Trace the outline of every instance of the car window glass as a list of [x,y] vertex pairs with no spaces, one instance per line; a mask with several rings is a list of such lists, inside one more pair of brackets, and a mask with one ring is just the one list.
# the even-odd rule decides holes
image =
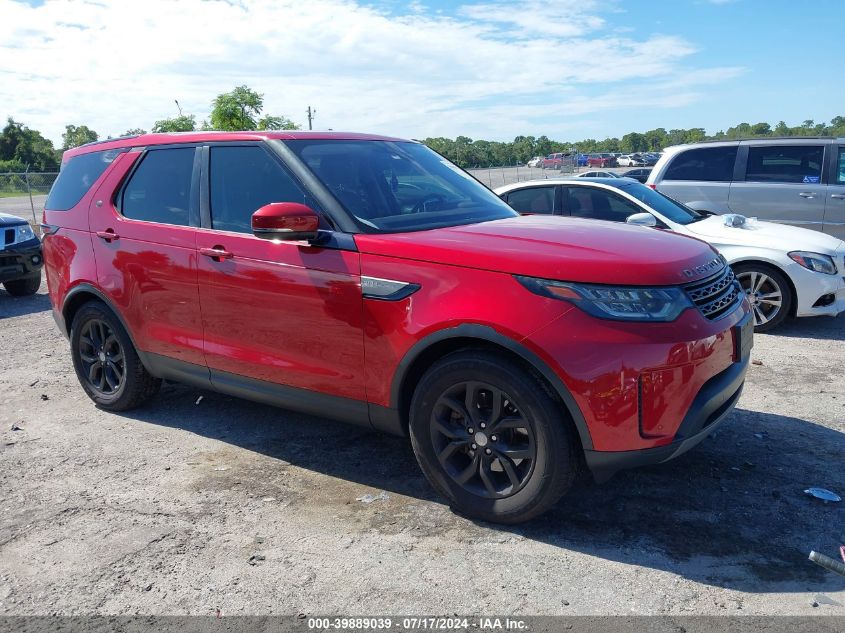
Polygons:
[[566,187],[567,197],[567,207],[571,216],[576,217],[623,222],[631,215],[644,211],[635,204],[617,195],[605,190],[588,187]]
[[260,146],[221,146],[210,148],[209,180],[212,228],[220,230],[248,233],[252,232],[251,219],[254,212],[271,202],[294,202],[307,205],[313,208],[317,205],[304,192],[291,175]]
[[189,222],[189,211],[191,184],[195,149],[191,147],[148,151],[124,189],[121,198],[121,213],[128,218],[158,223],[187,226]]
[[521,213],[534,214],[552,214],[554,211],[554,187],[534,187],[510,192],[507,198],[507,202],[512,208]]
[[838,162],[837,177],[837,184],[845,184],[845,147],[840,147],[839,150]]
[[63,163],[58,177],[49,194],[44,207],[51,210],[69,210],[77,204],[99,178],[108,166],[119,155],[119,151],[112,150],[108,151],[93,152],[74,157]]
[[750,147],[746,172],[746,181],[763,182],[802,183],[819,183],[821,174],[823,158],[823,146],[787,145],[783,146],[771,145]]
[[737,146],[730,146],[726,147],[712,147],[691,149],[682,152],[675,156],[665,173],[663,180],[719,181],[730,182],[732,178],[737,151]]
[[489,189],[463,170],[421,144],[417,142],[301,139],[285,142],[352,216],[364,232],[400,232],[476,223],[517,216],[516,212]]

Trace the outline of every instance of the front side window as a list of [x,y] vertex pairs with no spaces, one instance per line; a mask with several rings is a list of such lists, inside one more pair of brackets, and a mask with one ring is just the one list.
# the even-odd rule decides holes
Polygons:
[[295,202],[315,207],[315,203],[307,196],[291,175],[260,146],[219,146],[210,148],[209,181],[212,229],[246,233],[252,233],[251,222],[252,214],[260,208],[272,202]]
[[728,182],[732,180],[737,151],[737,146],[729,146],[725,147],[709,147],[686,150],[676,155],[665,172],[662,180],[675,181],[686,181]]
[[69,210],[77,204],[119,154],[119,150],[93,152],[76,156],[63,163],[58,178],[51,189],[44,207],[50,210]]
[[630,215],[644,211],[635,204],[607,190],[589,187],[566,187],[567,207],[571,216],[585,218],[611,221],[624,222]]
[[189,226],[189,209],[195,147],[149,150],[121,193],[120,210],[126,218],[164,224]]
[[516,216],[516,212],[491,191],[458,167],[422,144],[410,142],[344,140],[292,140],[285,143],[328,189],[349,213],[364,232],[401,232],[470,224]]
[[507,202],[513,209],[521,213],[532,214],[554,214],[554,187],[537,187],[522,189],[510,192],[507,196]]
[[782,146],[766,145],[767,146],[750,147],[746,172],[746,181],[759,182],[802,183],[820,183],[823,160],[823,146],[787,145]]

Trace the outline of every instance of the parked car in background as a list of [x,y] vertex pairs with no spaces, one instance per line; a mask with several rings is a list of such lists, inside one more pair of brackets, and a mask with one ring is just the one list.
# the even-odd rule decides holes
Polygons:
[[652,167],[657,163],[660,157],[658,153],[647,152],[645,153],[637,154],[635,155],[638,159],[642,161],[644,166]]
[[591,170],[589,171],[583,172],[576,175],[575,177],[582,178],[616,178],[621,177],[613,172],[600,170]]
[[598,167],[603,168],[616,166],[616,158],[608,153],[604,153],[600,154],[592,154],[588,155],[587,162],[587,167]]
[[578,154],[576,157],[576,163],[578,167],[583,167],[587,166],[588,160],[588,155],[584,154]]
[[531,196],[555,199],[556,204],[549,213],[567,216],[631,223],[666,229],[708,242],[726,258],[753,307],[756,330],[763,332],[775,328],[790,316],[836,315],[845,310],[845,242],[817,232],[734,216],[719,216],[695,211],[645,186],[628,179],[615,178],[592,180],[562,179],[522,182],[494,190],[510,204],[513,197],[521,206],[532,205]]
[[617,174],[613,174],[621,177],[632,178],[642,183],[645,183],[648,177],[651,172],[651,168],[636,168]]
[[14,296],[25,296],[35,294],[41,285],[41,271],[43,263],[40,241],[29,224],[25,219],[10,214],[0,213],[0,281],[8,293]]
[[70,354],[81,388],[102,410],[123,411],[148,401],[167,379],[407,436],[424,475],[455,509],[478,519],[514,523],[542,514],[571,488],[584,465],[600,482],[624,467],[668,461],[713,433],[740,397],[754,337],[750,305],[728,279],[731,271],[708,244],[668,232],[575,219],[520,216],[483,185],[421,143],[371,135],[297,131],[161,134],[115,139],[68,150],[44,211],[44,252],[50,298],[58,328],[70,339]]
[[544,169],[558,169],[562,166],[563,162],[569,154],[559,152],[557,153],[553,153],[544,158],[540,166]]
[[845,139],[801,137],[789,137],[701,143],[669,147],[648,178],[647,184],[694,209],[717,213],[734,213],[821,231],[845,239]]
[[617,157],[616,159],[619,166],[643,166],[647,163],[640,157],[633,155],[628,155],[624,154]]
[[532,158],[527,162],[527,166],[533,168],[539,167],[543,164],[542,163],[544,157],[540,156],[537,156]]

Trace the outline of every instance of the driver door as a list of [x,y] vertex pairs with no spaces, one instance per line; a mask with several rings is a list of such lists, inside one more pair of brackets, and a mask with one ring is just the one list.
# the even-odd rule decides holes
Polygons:
[[247,145],[221,144],[208,147],[203,180],[202,227],[197,230],[199,296],[202,313],[205,358],[215,385],[229,390],[242,389],[290,398],[309,398],[309,390],[364,402],[362,300],[359,254],[354,251],[312,246],[301,242],[276,242],[254,237],[251,231],[251,213],[271,202],[300,202],[320,211],[301,183],[260,143]]

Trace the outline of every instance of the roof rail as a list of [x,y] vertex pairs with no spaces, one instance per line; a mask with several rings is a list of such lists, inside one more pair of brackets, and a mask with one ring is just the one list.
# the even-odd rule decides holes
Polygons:
[[794,136],[757,136],[730,138],[710,139],[678,144],[699,144],[742,141],[779,140],[845,140],[841,137],[814,135],[796,135]]
[[[126,135],[115,137],[94,141],[76,147],[83,148],[90,147],[98,145],[115,141],[136,138],[141,135],[135,134],[130,135]],[[72,149],[77,149],[75,148],[69,148]]]

